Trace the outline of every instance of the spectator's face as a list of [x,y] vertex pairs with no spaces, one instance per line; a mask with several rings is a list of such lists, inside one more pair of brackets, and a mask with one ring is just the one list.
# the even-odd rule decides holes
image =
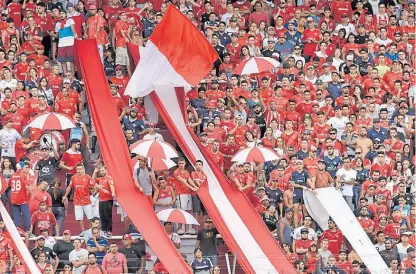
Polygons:
[[388,241],[385,241],[385,246],[387,250],[390,250],[392,247],[392,242],[390,240],[386,240]]
[[328,259],[328,265],[331,266],[335,266],[336,262],[336,259],[333,257],[332,257]]
[[96,263],[96,257],[93,255],[89,255],[88,257],[88,261],[90,265],[95,265]]

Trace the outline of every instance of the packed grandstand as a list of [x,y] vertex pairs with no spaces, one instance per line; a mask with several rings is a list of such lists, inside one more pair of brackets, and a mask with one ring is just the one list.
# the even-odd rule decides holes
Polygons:
[[[416,273],[415,137],[416,61],[415,4],[413,0],[320,0],[272,1],[182,0],[162,1],[78,0],[25,1],[13,0],[1,2],[0,92],[2,128],[0,132],[1,171],[0,273],[35,273],[50,274],[113,273],[182,273],[163,253],[163,248],[190,266],[188,273],[282,273],[315,274],[328,273],[349,274],[374,273],[412,274]],[[184,67],[200,59],[201,70],[208,61],[209,68],[191,89],[172,88],[169,98],[156,90],[152,95],[130,97],[125,90],[146,49],[171,44],[179,48],[192,36],[195,51],[189,51]],[[120,176],[125,170],[133,172],[130,193],[121,187]],[[112,157],[128,148],[129,168],[116,171],[117,163],[123,166],[124,159]],[[116,126],[107,131],[105,111],[117,115]],[[174,20],[164,16],[173,9],[184,15]],[[376,272],[368,262],[379,260],[384,271]],[[182,222],[161,215],[170,213],[181,214]],[[122,130],[126,145],[117,143],[117,132]],[[198,29],[168,27],[190,23]],[[105,109],[105,95],[109,94],[111,111]],[[193,56],[200,44],[210,48]],[[100,66],[96,73],[90,70],[96,60]],[[94,51],[86,52],[88,41],[92,41]],[[181,131],[178,118],[188,127]],[[24,257],[26,246],[32,258]],[[18,229],[21,239],[14,234],[14,226]],[[132,216],[135,205],[140,215]],[[154,30],[160,31],[151,41]],[[145,225],[157,229],[152,233]],[[100,86],[101,73],[105,83]],[[234,257],[238,263],[233,271]]]

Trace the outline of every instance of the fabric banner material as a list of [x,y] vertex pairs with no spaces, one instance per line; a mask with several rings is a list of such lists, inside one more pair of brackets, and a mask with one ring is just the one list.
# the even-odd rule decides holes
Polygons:
[[328,213],[322,205],[316,196],[310,191],[304,191],[303,193],[305,206],[309,214],[317,223],[322,230],[327,230],[328,228],[328,221],[330,217]]
[[[198,194],[209,214],[213,220],[230,250],[237,254],[237,258],[246,273],[294,273],[294,268],[288,261],[272,236],[247,199],[245,195],[229,184],[223,173],[216,164],[211,161],[198,146],[199,141],[189,132],[184,120],[185,108],[185,93],[183,88],[157,87],[150,95],[159,113],[177,142],[193,165],[197,159],[204,162],[204,171],[208,179],[208,184],[200,188]],[[129,45],[129,50],[136,64],[139,60],[139,55],[137,49],[134,45]]]
[[339,191],[332,187],[317,189],[316,198],[319,202],[321,206],[309,195],[313,193],[308,194],[309,205],[312,209],[313,215],[318,216],[321,214],[325,215],[329,214],[357,253],[365,264],[372,274],[381,274],[388,273],[388,267],[358,221]]
[[89,40],[77,40],[75,44],[78,58],[79,69],[82,73],[87,93],[88,103],[99,141],[101,150],[102,156],[114,181],[117,198],[122,207],[160,260],[170,273],[191,273],[190,269],[183,260],[175,247],[163,228],[146,197],[134,186],[131,161],[127,146],[114,105],[100,59],[96,42],[93,38]]
[[34,274],[41,274],[39,269],[29,251],[27,247],[23,241],[13,221],[3,204],[0,200],[0,213],[2,217],[4,223],[10,235],[13,242],[13,247],[17,249],[14,253],[18,255],[19,260],[24,264],[25,268],[29,273]]

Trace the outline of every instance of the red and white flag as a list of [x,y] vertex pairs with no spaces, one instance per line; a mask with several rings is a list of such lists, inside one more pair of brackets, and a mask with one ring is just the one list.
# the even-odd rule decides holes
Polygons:
[[141,60],[129,82],[124,94],[135,98],[141,96],[147,95],[157,87],[169,86],[170,87],[189,87],[196,86],[203,77],[209,72],[218,56],[216,52],[209,42],[190,20],[185,17],[181,12],[171,5],[167,11],[162,21],[157,26],[147,42],[146,46],[141,55]]

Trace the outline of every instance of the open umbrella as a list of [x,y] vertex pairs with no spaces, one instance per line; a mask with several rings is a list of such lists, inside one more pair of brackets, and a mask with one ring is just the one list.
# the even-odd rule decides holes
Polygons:
[[53,113],[49,113],[41,114],[36,116],[30,121],[26,127],[27,128],[36,128],[42,130],[64,130],[77,127],[76,126],[74,120],[68,116],[64,114],[52,112]]
[[153,158],[166,159],[177,158],[178,156],[177,151],[168,143],[163,141],[153,140],[141,140],[134,143],[130,146],[131,153],[137,154],[141,156],[150,158],[155,159]]
[[195,225],[199,225],[199,223],[192,215],[185,211],[177,209],[166,209],[158,212],[157,211],[157,216],[159,220],[166,222],[178,223],[185,224]]
[[238,162],[254,162],[261,163],[269,161],[278,159],[279,158],[277,154],[271,149],[263,147],[259,147],[255,146],[257,147],[245,148],[239,151],[235,154],[231,160],[231,161]]
[[275,68],[280,66],[280,62],[272,58],[266,57],[253,57],[251,58],[243,61],[239,63],[233,71],[233,74],[241,75],[252,74],[268,71]]
[[[170,159],[151,158],[147,158],[149,161],[149,165],[152,170],[157,171],[164,170],[168,170],[173,167],[176,166],[176,163]],[[132,159],[132,161],[133,169],[137,169],[139,166],[138,157],[136,157]]]

